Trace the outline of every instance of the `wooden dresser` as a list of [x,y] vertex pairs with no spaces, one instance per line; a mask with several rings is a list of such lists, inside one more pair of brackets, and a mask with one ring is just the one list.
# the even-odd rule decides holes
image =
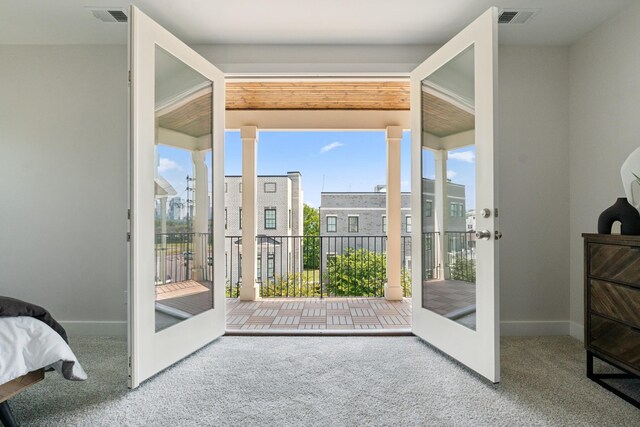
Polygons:
[[[640,408],[640,402],[614,388],[603,380],[614,378],[632,378],[640,375],[640,236],[591,234],[583,234],[585,263],[585,347],[587,351],[587,376],[598,383],[636,406]],[[593,360],[594,356],[626,372],[626,374],[597,374],[593,372]]]

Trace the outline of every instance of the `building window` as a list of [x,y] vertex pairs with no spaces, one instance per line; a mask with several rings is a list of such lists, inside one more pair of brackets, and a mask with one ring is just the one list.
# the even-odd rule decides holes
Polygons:
[[237,188],[239,188],[239,192],[242,193],[242,183],[239,183],[239,187]]
[[261,254],[257,254],[257,260],[256,271],[256,275],[258,280],[261,281],[262,277],[262,258]]
[[225,182],[225,193],[229,192],[228,191],[228,184],[229,183]]
[[327,232],[337,232],[337,217],[335,216],[327,216],[326,219],[327,223],[326,224],[326,228]]
[[351,233],[358,233],[359,225],[359,217],[357,216],[348,216],[348,232]]
[[424,207],[424,216],[427,217],[431,217],[432,215],[433,206],[433,202],[430,200],[425,200]]
[[227,208],[225,208],[224,215],[224,228],[227,229],[227,223],[228,225],[227,218],[228,218],[227,215]]
[[463,217],[464,215],[464,205],[461,203],[452,202],[451,204],[450,202],[450,216],[453,217]]
[[288,228],[291,229],[292,225],[292,211],[293,210],[289,209],[288,214]]
[[276,191],[276,183],[274,182],[266,182],[268,183],[264,183],[264,192],[267,193],[275,193]]
[[276,229],[276,209],[274,208],[265,208],[264,213],[264,228],[267,229]]
[[268,279],[272,279],[274,278],[275,270],[275,254],[272,253],[267,255],[267,277]]
[[327,252],[326,255],[327,264],[330,265],[335,265],[336,259],[336,253],[334,252]]
[[387,233],[387,219],[386,215],[383,215],[382,218],[382,233]]
[[239,229],[242,229],[242,209],[240,206],[239,211]]
[[411,233],[412,229],[412,219],[410,215],[408,215],[404,218],[406,218],[405,227],[406,233]]

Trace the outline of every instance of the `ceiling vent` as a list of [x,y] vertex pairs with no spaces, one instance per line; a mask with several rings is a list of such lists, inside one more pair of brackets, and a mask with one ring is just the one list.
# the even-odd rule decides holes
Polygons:
[[107,7],[105,8],[88,8],[92,13],[95,17],[103,22],[120,23],[127,23],[128,19],[125,9],[121,8],[113,7]]
[[498,22],[500,24],[525,24],[531,21],[532,18],[539,13],[541,9],[502,9],[499,15]]

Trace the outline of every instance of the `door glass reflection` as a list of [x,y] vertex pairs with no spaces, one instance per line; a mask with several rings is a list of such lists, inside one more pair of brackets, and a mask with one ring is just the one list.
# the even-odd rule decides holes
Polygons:
[[422,258],[422,307],[475,330],[476,324],[476,273],[475,224],[476,164],[475,129],[474,50],[472,45],[422,81],[422,209],[423,215],[422,244],[423,249]]
[[212,129],[213,83],[161,48],[156,46],[155,97],[155,233],[155,314],[156,332],[200,313],[213,308],[212,197]]

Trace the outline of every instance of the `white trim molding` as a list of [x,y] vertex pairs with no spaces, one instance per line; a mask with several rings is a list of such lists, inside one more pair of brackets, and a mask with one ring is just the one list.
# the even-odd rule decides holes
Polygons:
[[59,321],[70,337],[81,336],[116,336],[127,337],[127,320],[121,321]]

